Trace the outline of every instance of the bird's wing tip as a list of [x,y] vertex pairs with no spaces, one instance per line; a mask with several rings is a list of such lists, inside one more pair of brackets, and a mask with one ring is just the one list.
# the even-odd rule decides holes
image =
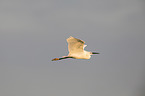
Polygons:
[[72,39],[73,40],[74,39],[78,41],[78,42],[85,43],[83,40],[75,38],[71,36],[65,40],[67,40],[68,43],[70,39],[71,40]]
[[68,37],[71,38],[73,37],[74,38],[73,36]]
[[71,36],[65,40],[67,40],[67,41],[72,38],[75,38]]

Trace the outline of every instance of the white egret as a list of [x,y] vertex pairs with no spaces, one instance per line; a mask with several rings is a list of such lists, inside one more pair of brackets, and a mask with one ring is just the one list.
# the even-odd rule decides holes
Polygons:
[[85,42],[82,40],[75,38],[71,36],[67,39],[68,45],[68,49],[69,53],[68,56],[64,56],[60,58],[55,58],[51,60],[53,61],[60,60],[69,58],[80,59],[90,59],[92,54],[100,54],[96,52],[89,52],[84,50],[84,48],[88,45],[84,45]]

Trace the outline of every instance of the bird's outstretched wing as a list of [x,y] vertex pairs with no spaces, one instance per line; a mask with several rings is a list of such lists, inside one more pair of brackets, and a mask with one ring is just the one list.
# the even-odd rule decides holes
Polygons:
[[69,53],[83,52],[84,50],[84,46],[85,48],[84,43],[86,43],[82,40],[75,38],[71,36],[67,39],[68,45],[68,49]]

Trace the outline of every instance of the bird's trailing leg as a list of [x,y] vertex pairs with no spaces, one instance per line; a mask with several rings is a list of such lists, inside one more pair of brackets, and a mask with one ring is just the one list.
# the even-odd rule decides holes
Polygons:
[[60,58],[55,58],[51,60],[54,61],[65,59],[72,58],[74,57],[64,56]]
[[101,53],[93,52],[91,53],[94,54],[99,54]]

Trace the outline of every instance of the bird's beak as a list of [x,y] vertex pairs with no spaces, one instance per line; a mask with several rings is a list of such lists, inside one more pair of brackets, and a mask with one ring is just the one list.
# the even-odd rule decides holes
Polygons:
[[101,53],[93,52],[91,53],[94,54],[99,54]]
[[59,58],[56,58],[52,59],[52,61],[56,61],[60,59]]

